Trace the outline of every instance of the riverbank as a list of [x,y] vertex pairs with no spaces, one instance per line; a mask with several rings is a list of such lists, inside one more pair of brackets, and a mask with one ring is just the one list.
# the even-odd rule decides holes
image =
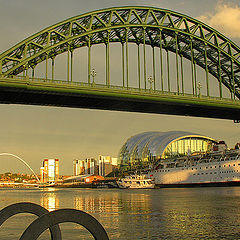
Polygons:
[[39,185],[40,188],[46,188],[50,187],[59,188],[119,188],[116,179],[109,179],[107,180],[102,180],[94,181],[90,183],[82,182],[77,182],[65,183],[47,184]]

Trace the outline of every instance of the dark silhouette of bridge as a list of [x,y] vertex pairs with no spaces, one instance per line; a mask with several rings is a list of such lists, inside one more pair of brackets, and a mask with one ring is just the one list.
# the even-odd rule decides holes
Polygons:
[[[119,7],[95,11],[71,18],[47,28],[21,42],[0,55],[0,103],[31,104],[113,110],[180,115],[218,118],[240,120],[240,48],[229,39],[214,29],[199,21],[185,15],[168,10],[149,7]],[[57,69],[64,72],[64,76],[58,77]],[[104,66],[100,72],[100,66]]]

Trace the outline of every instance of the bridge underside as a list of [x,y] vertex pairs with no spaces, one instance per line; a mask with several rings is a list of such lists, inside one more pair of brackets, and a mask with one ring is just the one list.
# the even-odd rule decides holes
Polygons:
[[221,102],[217,103],[213,101],[212,103],[206,100],[204,101],[200,98],[190,99],[183,96],[154,96],[150,93],[143,96],[139,94],[133,93],[126,91],[122,93],[111,91],[108,89],[103,89],[100,93],[98,89],[83,89],[85,88],[74,90],[73,88],[69,89],[54,86],[42,87],[27,84],[29,86],[21,87],[21,91],[18,86],[14,87],[4,86],[0,86],[0,103],[9,104],[20,104],[67,107],[82,108],[95,109],[137,112],[162,114],[179,115],[200,117],[239,120],[240,118],[240,106],[235,107],[233,102]]

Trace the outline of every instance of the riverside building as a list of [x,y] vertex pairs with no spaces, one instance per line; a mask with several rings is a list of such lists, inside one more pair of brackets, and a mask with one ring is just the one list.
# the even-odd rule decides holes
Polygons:
[[119,155],[119,165],[120,169],[125,170],[144,169],[153,166],[160,160],[162,161],[174,158],[191,155],[190,154],[210,151],[215,143],[218,143],[215,139],[205,136],[189,132],[175,131],[171,131],[167,132],[146,132],[138,134],[129,138],[124,144],[120,150]]
[[97,160],[94,158],[86,158],[85,160],[81,160],[75,159],[73,162],[73,174],[74,176],[81,175],[98,175],[98,169]]
[[100,155],[98,156],[99,170],[99,175],[102,176],[106,176],[113,171],[116,166],[117,168],[117,158],[112,157],[110,156],[106,156]]
[[40,168],[41,182],[44,183],[56,183],[58,181],[59,177],[59,159],[44,159],[43,163],[43,167]]
[[83,175],[95,175],[106,176],[113,171],[113,169],[117,167],[117,158],[111,157],[112,156],[107,156],[99,155],[97,159],[93,158],[86,158],[85,160],[81,160],[75,159],[73,162],[73,174],[74,176]]

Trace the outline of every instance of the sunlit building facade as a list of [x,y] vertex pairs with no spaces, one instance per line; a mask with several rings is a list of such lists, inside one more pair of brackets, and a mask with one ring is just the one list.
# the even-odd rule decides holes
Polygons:
[[59,159],[44,159],[43,164],[43,168],[42,166],[40,170],[41,176],[41,182],[46,183],[54,183],[58,181],[59,177]]
[[87,158],[83,160],[81,160],[75,159],[73,162],[73,174],[74,176],[81,175],[92,174],[90,175],[97,174],[98,174],[98,170],[97,161],[95,158]]
[[73,174],[74,176],[83,175],[95,175],[106,176],[109,174],[117,167],[118,163],[118,159],[114,157],[108,156],[99,155],[97,159],[93,158],[86,158],[85,160],[81,160],[75,159],[73,162]]
[[216,140],[209,137],[204,136],[188,132],[171,131],[169,132],[147,132],[136,135],[128,139],[122,147],[119,153],[119,164],[121,168],[129,169],[140,168],[152,165],[161,159],[174,158],[186,155],[190,155],[197,152],[202,152],[211,151],[213,144],[217,142]]
[[100,176],[106,176],[112,172],[117,165],[117,158],[111,157],[112,156],[107,156],[99,155],[98,157],[99,173]]

